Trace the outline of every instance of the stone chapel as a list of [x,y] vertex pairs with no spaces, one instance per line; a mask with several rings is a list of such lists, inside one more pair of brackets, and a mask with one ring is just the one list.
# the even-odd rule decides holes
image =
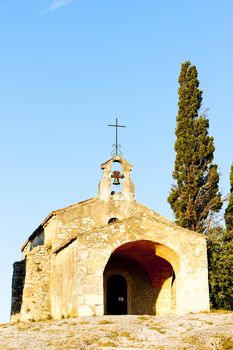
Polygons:
[[[209,310],[209,299],[206,243],[204,235],[182,228],[134,200],[134,185],[131,179],[132,165],[118,154],[100,166],[103,172],[99,187],[98,195],[94,198],[51,212],[30,236],[22,248],[23,261],[15,262],[13,268],[11,321],[27,321],[98,315],[120,315],[147,314],[152,315],[173,314],[182,314]],[[119,170],[114,170],[116,165]]]

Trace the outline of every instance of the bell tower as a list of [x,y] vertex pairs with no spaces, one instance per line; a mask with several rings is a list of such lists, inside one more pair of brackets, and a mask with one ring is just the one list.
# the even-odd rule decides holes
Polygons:
[[[120,155],[116,154],[113,158],[102,164],[101,163],[101,168],[103,172],[102,178],[99,184],[99,197],[104,200],[110,200],[108,199],[119,200],[124,200],[133,201],[135,193],[134,189],[134,185],[131,179],[130,174],[131,176],[132,165],[127,161]],[[113,170],[114,163],[120,163],[122,171]],[[113,189],[116,188],[121,186],[121,192],[117,192]]]
[[[118,128],[125,128],[126,126],[118,124],[118,118],[115,123],[107,126],[116,128],[115,133],[116,139],[112,153],[111,153],[113,157],[105,163],[101,164],[101,168],[103,172],[102,178],[99,184],[99,195],[100,199],[107,200],[121,200],[134,201],[134,185],[130,177],[130,174],[132,169],[132,165],[122,157],[122,153],[120,149],[121,146],[118,142]],[[115,169],[114,165],[120,166],[120,171],[119,168]]]

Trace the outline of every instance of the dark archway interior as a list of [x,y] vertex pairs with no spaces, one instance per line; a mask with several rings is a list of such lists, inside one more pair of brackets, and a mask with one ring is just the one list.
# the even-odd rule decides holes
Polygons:
[[108,278],[107,283],[107,314],[112,315],[122,315],[127,314],[127,282],[123,276],[119,275],[113,275]]
[[[174,272],[170,263],[166,260],[156,255],[156,243],[149,241],[134,241],[123,245],[117,248],[110,257],[104,271],[105,277],[105,314],[109,314],[111,299],[108,299],[108,292],[110,276],[118,274],[122,276],[126,275],[130,277],[128,282],[126,281],[128,285],[128,297],[127,314],[156,314],[157,310],[157,300],[160,294],[159,308],[171,309],[172,300],[171,302],[172,294],[171,290],[172,286],[172,277],[174,280]],[[120,314],[115,311],[114,314]],[[160,293],[162,289],[164,293]]]

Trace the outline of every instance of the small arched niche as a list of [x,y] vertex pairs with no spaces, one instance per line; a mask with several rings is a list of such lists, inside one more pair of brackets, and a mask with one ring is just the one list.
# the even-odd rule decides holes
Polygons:
[[111,224],[117,222],[119,219],[115,217],[113,217],[109,219],[108,224]]

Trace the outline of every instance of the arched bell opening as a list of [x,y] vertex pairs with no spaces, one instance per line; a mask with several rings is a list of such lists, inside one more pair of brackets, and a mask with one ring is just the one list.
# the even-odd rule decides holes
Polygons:
[[[105,314],[164,314],[169,313],[175,310],[176,302],[175,273],[171,264],[163,257],[156,255],[156,249],[157,243],[149,241],[133,241],[125,244],[117,248],[111,255],[105,267],[104,274],[104,308]],[[122,281],[125,280],[125,290],[122,286],[117,287],[119,281]],[[115,292],[111,292],[114,288]],[[115,287],[112,286],[116,283]]]
[[122,199],[130,201],[134,200],[134,196],[135,192],[134,189],[134,185],[131,179],[131,175],[132,165],[124,159],[119,155],[115,155],[114,157],[101,165],[101,169],[103,170],[103,174],[99,184],[99,194],[100,198],[106,200],[108,199],[113,200]]
[[122,170],[122,166],[121,162],[116,160],[112,162],[112,166],[111,179],[112,179],[111,186],[111,192],[112,194],[120,192],[122,192],[122,180],[124,176],[123,177]]

